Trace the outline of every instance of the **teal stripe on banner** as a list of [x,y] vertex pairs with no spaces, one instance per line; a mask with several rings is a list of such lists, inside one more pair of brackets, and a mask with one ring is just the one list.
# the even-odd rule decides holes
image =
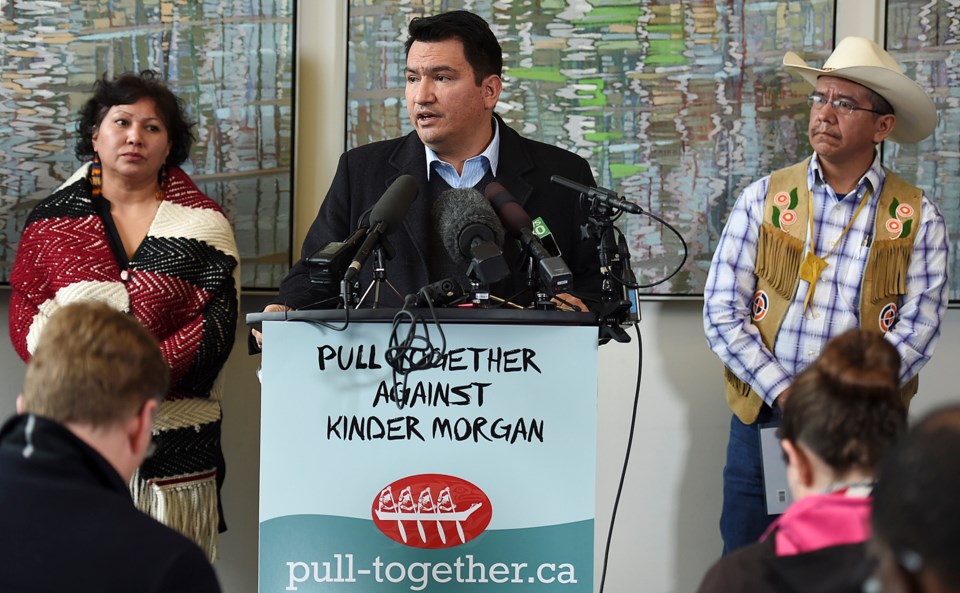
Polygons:
[[[489,530],[463,545],[445,549],[427,550],[404,546],[391,540],[379,532],[372,520],[314,515],[273,518],[260,525],[260,593],[305,592],[344,592],[373,593],[383,591],[477,592],[481,591],[518,592],[562,591],[566,593],[590,593],[593,588],[593,520],[546,527],[506,530]],[[447,538],[458,538],[455,525],[444,524]],[[410,522],[406,532],[416,538],[418,530],[415,522]]]

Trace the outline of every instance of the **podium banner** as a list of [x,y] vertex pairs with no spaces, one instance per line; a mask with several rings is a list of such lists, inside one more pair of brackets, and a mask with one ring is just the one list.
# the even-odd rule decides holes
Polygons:
[[[385,358],[391,327],[389,323],[353,323],[342,333],[307,322],[264,322],[262,387],[260,499],[260,591],[340,592],[419,591],[593,591],[597,344],[597,327],[571,326],[444,324],[447,347],[439,368],[409,373],[404,388],[395,388],[393,372]],[[439,332],[431,325],[430,340],[439,348]]]

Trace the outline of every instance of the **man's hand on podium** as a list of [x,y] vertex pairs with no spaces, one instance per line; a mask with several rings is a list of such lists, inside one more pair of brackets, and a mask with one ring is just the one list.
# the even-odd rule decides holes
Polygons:
[[557,310],[564,311],[575,311],[570,305],[574,305],[579,308],[581,312],[589,312],[589,308],[585,305],[581,299],[569,293],[562,293],[552,300],[557,304]]
[[[280,312],[293,310],[292,308],[281,304],[270,304],[264,308],[263,312]],[[252,328],[252,333],[255,339],[258,348],[262,349],[262,333]]]

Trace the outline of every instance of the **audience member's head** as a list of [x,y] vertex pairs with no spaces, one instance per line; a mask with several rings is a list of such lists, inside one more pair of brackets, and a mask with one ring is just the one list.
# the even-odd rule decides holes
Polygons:
[[875,576],[863,590],[872,593],[960,593],[960,404],[931,413],[909,432],[882,463],[874,493],[871,546],[879,561]]
[[153,416],[168,387],[169,372],[155,339],[135,318],[117,311],[102,303],[78,303],[66,306],[53,315],[42,331],[35,351],[26,369],[22,396],[18,400],[19,411],[45,417],[64,425],[97,450],[128,480],[149,447]]
[[814,363],[797,376],[790,388],[778,432],[788,463],[788,476],[795,499],[821,491],[834,484],[871,479],[879,462],[906,425],[906,411],[899,395],[899,378],[900,358],[895,348],[879,334],[853,328],[831,340]]

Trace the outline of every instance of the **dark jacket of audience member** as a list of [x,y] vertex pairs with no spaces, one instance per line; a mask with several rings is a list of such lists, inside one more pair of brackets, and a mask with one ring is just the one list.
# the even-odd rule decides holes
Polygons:
[[155,521],[134,506],[127,485],[104,458],[63,426],[39,416],[25,415],[10,419],[0,432],[0,510],[0,553],[4,566],[0,573],[0,590],[49,592],[96,591],[100,593],[211,592],[220,590],[211,566],[202,551],[185,537]]
[[108,593],[216,593],[220,591],[213,568],[200,548],[184,536],[136,509],[127,484],[150,450],[153,421],[169,385],[169,370],[155,338],[132,316],[124,314],[101,302],[68,304],[51,317],[43,329],[25,375],[22,395],[16,401],[19,415],[7,421],[0,432],[0,592],[59,593],[69,591]]

